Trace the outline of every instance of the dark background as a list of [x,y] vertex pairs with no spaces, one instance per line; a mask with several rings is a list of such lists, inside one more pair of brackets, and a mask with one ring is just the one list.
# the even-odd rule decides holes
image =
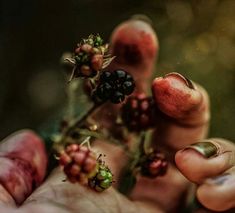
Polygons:
[[135,13],[147,14],[153,21],[153,25],[157,32],[160,44],[159,58],[156,68],[156,75],[162,75],[168,72],[177,71],[202,84],[208,91],[211,97],[212,113],[211,136],[223,137],[235,141],[235,131],[234,127],[235,115],[235,0],[180,0],[176,1],[138,0],[118,0],[114,1],[106,0],[69,0],[65,1],[53,0],[0,0],[0,121],[0,138],[4,137],[15,130],[23,128],[37,128],[49,120],[61,109],[65,102],[64,77],[59,61],[63,52],[72,50],[75,45],[81,38],[97,31],[107,40],[115,26]]

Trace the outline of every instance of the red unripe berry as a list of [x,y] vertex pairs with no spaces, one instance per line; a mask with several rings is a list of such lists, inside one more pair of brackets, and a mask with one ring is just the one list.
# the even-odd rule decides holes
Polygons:
[[77,144],[72,144],[68,146],[67,146],[65,150],[61,153],[60,158],[60,165],[63,166],[64,173],[65,173],[69,181],[73,183],[77,182],[82,183],[82,184],[87,182],[88,178],[93,176],[96,172],[97,162],[95,153],[91,151],[88,147],[84,146],[81,146]]
[[93,71],[90,66],[86,65],[82,65],[80,68],[81,75],[85,77],[88,77],[93,75]]
[[62,166],[69,164],[72,160],[70,156],[64,152],[60,155],[60,162],[59,160],[60,165],[64,165]]
[[79,47],[77,47],[74,52],[76,53],[74,54],[77,54],[81,52],[81,48]]
[[101,69],[103,64],[103,56],[100,54],[97,54],[93,55],[93,56],[91,60],[91,67],[95,70],[97,71]]
[[92,49],[92,46],[88,44],[83,44],[81,47],[81,51],[85,52],[86,53],[90,53]]
[[69,153],[74,152],[78,150],[79,149],[79,145],[77,144],[72,144],[66,147],[66,151],[64,151],[68,154],[71,154]]

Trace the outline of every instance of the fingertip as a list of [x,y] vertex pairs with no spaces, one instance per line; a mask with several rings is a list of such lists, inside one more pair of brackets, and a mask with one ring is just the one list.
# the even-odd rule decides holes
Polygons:
[[112,69],[120,68],[125,69],[132,74],[137,82],[140,81],[140,83],[149,79],[152,74],[153,68],[158,51],[159,47],[157,36],[154,30],[148,22],[138,19],[130,19],[123,22],[116,27],[113,32],[111,36],[111,44],[110,49],[112,55],[116,56],[115,60],[111,64]]
[[5,139],[3,141],[0,146],[0,151],[4,154],[1,154],[5,157],[9,158],[20,159],[27,162],[28,163],[35,169],[35,177],[36,184],[39,184],[44,178],[46,171],[47,164],[48,158],[47,160],[47,155],[44,143],[41,137],[35,132],[29,129],[24,129],[16,132],[10,135]]
[[142,63],[146,60],[150,58],[155,58],[159,47],[158,42],[157,36],[150,24],[145,21],[138,19],[131,19],[126,21],[125,21],[118,25],[113,32],[111,38],[111,52],[118,57],[115,59],[121,63],[129,64],[132,65]]
[[180,74],[176,73],[171,73],[163,77],[157,78],[153,81],[152,88],[154,99],[162,112],[166,114],[171,117],[178,119],[182,119],[189,116],[192,112],[196,110],[200,107],[202,100],[202,94],[195,88],[195,84]]
[[234,195],[235,195],[234,190],[235,189],[234,178],[232,175],[228,174],[222,174],[222,175],[206,180],[203,184],[199,186],[197,190],[196,195],[200,203],[208,209],[215,211],[225,211],[234,208],[235,204]]
[[207,142],[200,142],[189,146],[184,149],[177,152],[175,156],[175,162],[177,167],[186,178],[195,183],[203,183],[207,178],[215,176],[220,174],[232,167],[231,160],[231,152],[220,153],[217,147],[213,143]]

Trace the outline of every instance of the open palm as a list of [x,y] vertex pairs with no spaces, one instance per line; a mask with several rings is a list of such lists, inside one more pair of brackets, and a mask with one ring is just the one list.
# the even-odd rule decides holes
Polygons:
[[[171,161],[167,174],[163,177],[152,179],[139,177],[134,190],[128,198],[118,192],[112,187],[102,193],[98,193],[78,184],[72,184],[66,181],[63,172],[57,167],[42,184],[46,171],[47,160],[42,140],[33,131],[25,130],[16,133],[3,141],[0,147],[1,157],[0,191],[1,212],[35,212],[67,213],[72,212],[95,213],[116,213],[121,212],[125,213],[138,212],[146,213],[171,212],[180,212],[187,202],[193,199],[195,192],[192,182],[197,184],[196,193],[199,201],[209,209],[223,211],[235,207],[235,177],[231,174],[234,172],[235,156],[234,152],[235,148],[233,144],[222,139],[215,139],[205,140],[207,133],[210,116],[208,95],[203,88],[177,73],[171,73],[163,77],[156,78],[151,85],[149,80],[151,76],[155,58],[158,51],[158,42],[155,34],[149,24],[139,20],[130,20],[118,26],[113,33],[111,40],[111,48],[112,54],[117,56],[115,60],[111,65],[111,69],[120,68],[132,73],[137,83],[137,92],[145,91],[152,86],[152,91],[158,113],[156,126],[153,139],[153,145],[165,152]],[[119,147],[98,140],[93,147],[101,153],[106,154],[107,162],[117,179],[128,158]],[[204,152],[196,146],[188,146],[198,141],[204,141],[199,145],[211,148],[208,152]],[[110,120],[107,116],[106,120],[109,128]],[[21,206],[16,209],[16,204]],[[101,111],[105,112],[106,108]]]

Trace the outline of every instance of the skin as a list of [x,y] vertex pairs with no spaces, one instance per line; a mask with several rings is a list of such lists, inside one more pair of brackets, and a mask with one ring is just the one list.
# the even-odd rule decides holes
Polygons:
[[[189,82],[186,78],[176,73],[172,73],[166,76],[155,79],[152,84],[152,92],[157,105],[158,114],[156,118],[158,120],[153,137],[153,145],[166,152],[171,160],[168,172],[164,177],[153,179],[139,177],[136,186],[129,198],[120,194],[112,187],[102,193],[97,193],[79,184],[73,184],[63,181],[65,177],[59,168],[55,169],[46,180],[43,180],[46,172],[47,158],[42,139],[35,133],[29,130],[23,130],[8,137],[0,146],[1,159],[0,188],[0,205],[1,212],[10,213],[46,212],[57,213],[82,212],[86,213],[121,212],[125,213],[138,212],[148,213],[173,212],[181,212],[176,208],[181,208],[186,201],[187,195],[192,194],[192,183],[197,183],[196,194],[201,204],[212,210],[223,211],[233,208],[235,204],[235,168],[235,146],[230,142],[223,139],[210,139],[220,150],[217,156],[207,159],[193,149],[183,149],[187,146],[197,141],[206,138],[210,116],[208,95],[202,87],[194,83]],[[136,77],[138,90],[143,91],[150,85],[148,82],[158,50],[158,43],[155,33],[147,23],[132,20],[119,25],[115,30],[111,39],[113,55],[117,50],[116,45],[123,47],[122,43],[134,45],[135,53],[141,55],[137,60],[126,61],[126,57],[112,64],[113,68],[121,66]],[[106,154],[106,162],[117,178],[121,169],[125,165],[127,158],[121,148],[97,140],[93,148],[100,153]],[[230,174],[226,181],[220,185],[212,183],[211,179],[225,173]],[[147,34],[147,42],[149,46],[143,45],[138,46],[141,39],[138,34],[143,35]],[[121,57],[126,54],[124,50],[118,55]],[[199,210],[196,212],[209,212],[206,210]],[[129,29],[127,34],[123,29]],[[106,118],[108,124],[111,118]],[[128,39],[133,35],[135,39]]]

